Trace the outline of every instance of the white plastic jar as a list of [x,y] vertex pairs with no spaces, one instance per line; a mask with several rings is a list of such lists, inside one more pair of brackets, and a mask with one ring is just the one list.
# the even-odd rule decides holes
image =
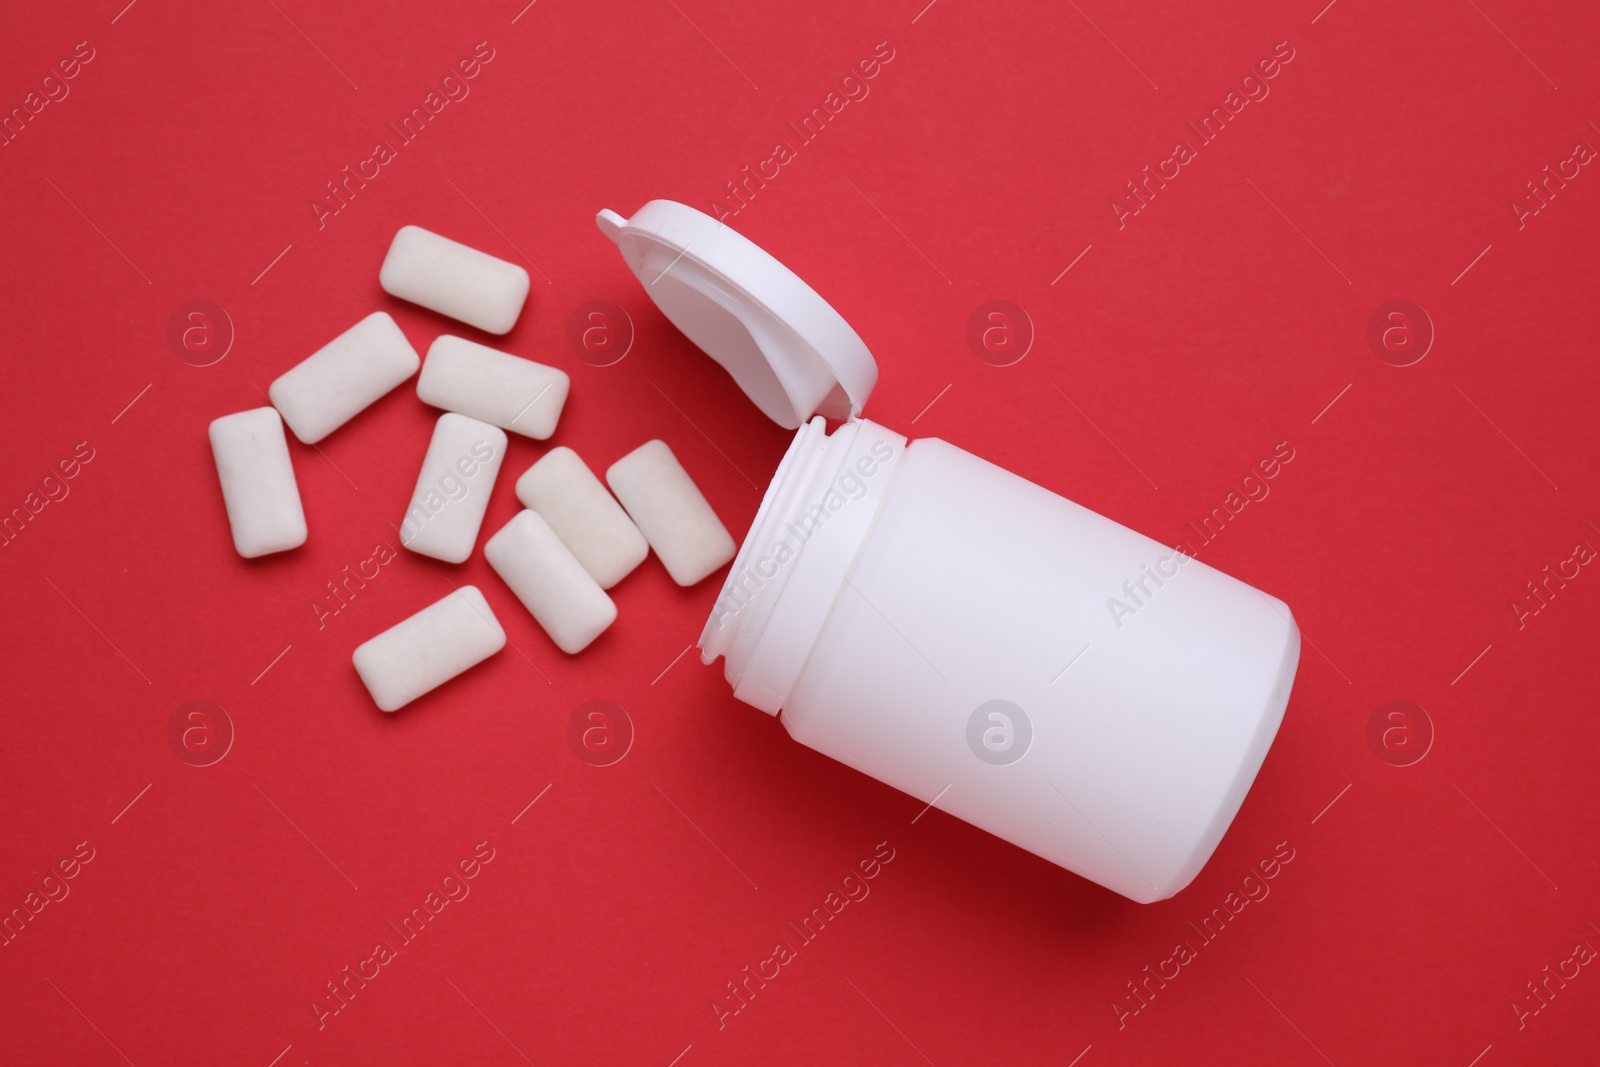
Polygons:
[[[1284,714],[1299,657],[1299,632],[1283,602],[945,442],[905,437],[858,416],[877,371],[860,337],[813,290],[739,234],[684,205],[653,200],[630,220],[602,211],[599,222],[668,317],[730,372],[770,417],[799,429],[765,496],[699,642],[705,663],[721,656],[736,698],[776,716],[800,742],[1138,902],[1166,899],[1189,884],[1213,852],[1252,783]],[[847,419],[830,433],[816,411]]]

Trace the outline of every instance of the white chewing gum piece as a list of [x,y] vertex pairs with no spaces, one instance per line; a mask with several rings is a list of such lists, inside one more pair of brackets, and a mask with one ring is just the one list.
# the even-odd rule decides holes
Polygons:
[[388,293],[493,334],[505,335],[514,325],[528,296],[531,281],[525,269],[412,224],[398,230],[380,268],[380,286]]
[[351,657],[355,668],[379,709],[391,713],[492,656],[504,647],[507,637],[482,594],[475,586],[466,585],[358,646]]
[[570,655],[581,651],[614,622],[618,612],[613,602],[537,511],[523,510],[487,541],[484,552],[486,560],[560,649]]
[[471,555],[507,445],[507,436],[499,428],[457,413],[445,413],[438,419],[409,505],[399,529],[402,545],[411,551],[449,563],[462,563]]
[[561,445],[552,449],[518,479],[515,493],[523,505],[539,514],[603,590],[613,587],[645,559],[650,548],[641,531],[574,450]]
[[209,425],[209,435],[236,551],[246,559],[297,548],[307,540],[307,527],[281,418],[274,407],[261,407],[218,418]]
[[569,393],[570,379],[564,371],[458,337],[443,334],[430,345],[417,386],[418,397],[429,405],[468,416],[538,440],[548,439],[553,433]]
[[665,442],[658,439],[646,443],[614,463],[606,472],[606,481],[677,584],[687,586],[697,583],[731,560],[736,552],[735,542]]
[[313,445],[417,372],[422,361],[390,314],[381,311],[370,314],[272,382],[268,390],[269,397],[293,433],[301,442]]

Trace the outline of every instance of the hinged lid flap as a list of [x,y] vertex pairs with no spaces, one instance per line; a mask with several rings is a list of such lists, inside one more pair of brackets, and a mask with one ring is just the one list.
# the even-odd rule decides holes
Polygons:
[[618,245],[628,265],[669,320],[730,373],[741,388],[771,420],[793,430],[816,413],[835,420],[859,415],[877,379],[877,368],[869,349],[839,313],[793,272],[741,234],[700,211],[670,200],[653,200],[627,220],[609,209],[598,212],[597,225]]

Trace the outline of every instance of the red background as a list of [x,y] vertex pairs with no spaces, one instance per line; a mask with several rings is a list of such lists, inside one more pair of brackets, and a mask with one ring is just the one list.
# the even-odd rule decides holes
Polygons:
[[[0,507],[17,507],[81,441],[95,456],[0,554],[5,729],[0,754],[0,907],[16,908],[81,841],[95,856],[0,954],[0,1038],[8,1063],[158,1063],[996,1063],[1546,1064],[1594,1058],[1600,979],[1588,966],[1521,1024],[1511,1004],[1600,930],[1596,753],[1600,579],[1585,568],[1520,627],[1511,601],[1582,541],[1600,549],[1594,319],[1600,176],[1587,166],[1520,228],[1511,201],[1582,141],[1599,146],[1594,7],[1491,0],[1192,5],[896,3],[746,5],[719,0],[438,4],[103,1],[9,8],[0,42],[0,103],[9,111],[81,40],[95,56],[0,154],[6,237]],[[615,589],[619,622],[582,656],[560,655],[477,555],[459,569],[403,553],[319,631],[311,601],[393,535],[436,416],[404,386],[314,449],[292,446],[312,536],[299,551],[250,563],[233,554],[204,428],[367,312],[391,310],[420,352],[441,331],[490,339],[382,294],[376,272],[393,231],[414,222],[537,269],[530,304],[503,347],[568,370],[574,390],[556,437],[599,469],[652,436],[666,438],[738,536],[789,439],[663,321],[591,219],[666,196],[704,209],[882,40],[894,51],[869,88],[729,221],[811,281],[867,339],[883,371],[868,414],[898,430],[950,440],[1156,538],[1176,543],[1282,440],[1297,456],[1200,556],[1290,603],[1307,640],[1285,724],[1237,821],[1196,883],[1170,902],[1133,904],[798,746],[689,654],[721,578],[682,591],[653,560]],[[517,646],[392,717],[376,712],[348,662],[355,645],[468,580],[483,588]],[[711,1002],[883,840],[895,851],[870,890],[720,1029]],[[1285,40],[1295,56],[1229,127],[1120,230],[1109,202]],[[483,840],[496,857],[418,938],[320,1029],[312,1001]],[[495,56],[425,131],[321,227],[309,204],[483,40]],[[1282,841],[1296,857],[1196,960],[1122,1023],[1113,1005]],[[638,334],[624,360],[595,368],[567,346],[567,317],[590,299],[620,303]],[[566,744],[568,717],[591,698],[618,702],[637,732],[622,762],[593,768]],[[1368,316],[1395,298],[1424,308],[1438,336],[1420,363],[1391,367],[1366,342]],[[237,735],[220,763],[191,767],[167,743],[173,710],[197,698],[222,706]],[[200,298],[223,308],[237,336],[220,363],[192,367],[166,341],[173,309]],[[1024,308],[1036,336],[1021,362],[993,367],[967,344],[968,317],[993,298]],[[1366,739],[1373,710],[1393,699],[1423,707],[1436,736],[1420,763],[1393,767]],[[516,439],[484,530],[515,513],[511,482],[546,446]]]

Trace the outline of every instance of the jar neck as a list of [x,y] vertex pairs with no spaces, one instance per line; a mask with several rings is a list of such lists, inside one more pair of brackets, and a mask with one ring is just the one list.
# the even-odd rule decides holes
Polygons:
[[730,571],[699,642],[703,663],[725,657],[725,674],[737,698],[776,716],[791,692],[866,541],[897,474],[907,445],[906,438],[867,420],[849,420],[829,436],[819,416],[801,427],[782,461]]

